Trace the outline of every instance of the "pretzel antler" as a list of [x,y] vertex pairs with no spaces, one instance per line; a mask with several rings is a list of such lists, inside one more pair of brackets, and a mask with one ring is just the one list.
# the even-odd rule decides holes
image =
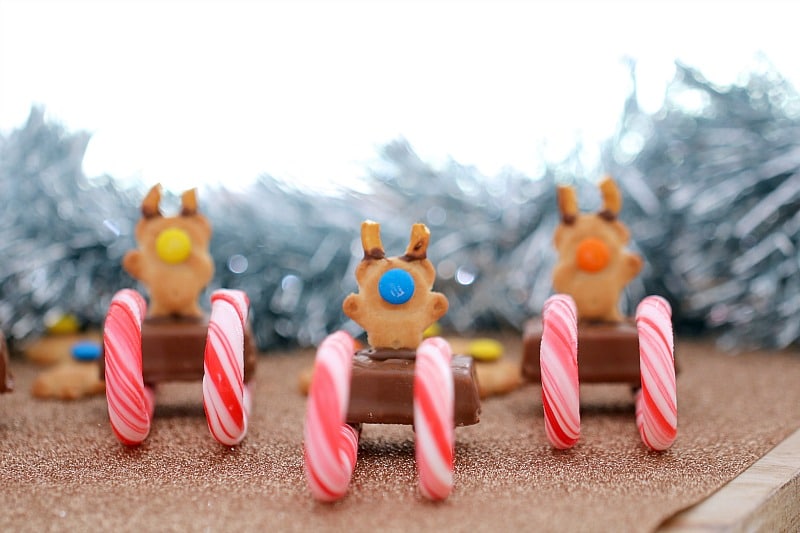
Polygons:
[[159,205],[161,197],[161,184],[157,184],[152,187],[143,200],[141,206],[141,211],[143,218],[148,219],[162,216]]
[[558,207],[561,214],[562,223],[569,225],[573,223],[579,213],[579,210],[576,191],[573,186],[559,186],[557,190]]
[[426,254],[430,238],[430,231],[425,224],[417,223],[412,226],[409,244],[403,257],[406,261],[422,260],[426,258]]
[[181,216],[189,216],[197,214],[198,210],[197,203],[197,190],[193,188],[184,192],[181,198]]
[[380,224],[370,220],[365,220],[361,226],[361,235],[362,245],[364,252],[364,260],[371,259],[381,259],[385,257],[385,251],[384,251],[380,236]]
[[615,220],[622,207],[622,196],[612,177],[608,176],[600,182],[599,186],[603,200],[603,208],[599,213],[600,216],[609,221]]

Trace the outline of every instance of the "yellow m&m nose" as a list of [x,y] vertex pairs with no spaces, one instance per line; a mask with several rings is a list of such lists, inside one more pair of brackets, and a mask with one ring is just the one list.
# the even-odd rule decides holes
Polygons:
[[160,232],[156,240],[156,251],[160,259],[169,264],[177,264],[183,262],[188,258],[191,252],[191,240],[187,232],[179,228],[168,228]]

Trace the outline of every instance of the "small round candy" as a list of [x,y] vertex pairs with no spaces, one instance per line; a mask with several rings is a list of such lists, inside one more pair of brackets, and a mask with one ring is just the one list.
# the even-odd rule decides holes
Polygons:
[[607,244],[599,238],[593,237],[588,237],[580,242],[577,249],[577,255],[576,259],[578,267],[582,270],[589,273],[596,273],[601,271],[606,268],[610,260],[611,253]]
[[99,358],[101,354],[101,349],[99,343],[88,341],[78,342],[72,346],[72,355],[75,360],[82,361],[93,361]]
[[378,286],[380,296],[388,303],[395,305],[399,305],[407,302],[413,295],[415,287],[413,278],[408,272],[402,269],[397,268],[386,271],[381,277]]
[[503,346],[500,342],[493,339],[485,338],[480,338],[469,343],[467,351],[470,356],[477,360],[486,361],[490,361],[495,360],[501,357],[503,353]]
[[423,332],[423,338],[428,338],[438,336],[440,336],[442,332],[442,327],[437,321],[426,328]]
[[61,314],[51,320],[47,320],[47,317],[45,317],[47,332],[50,334],[71,334],[77,332],[80,328],[79,320],[74,314]]
[[160,232],[156,240],[156,250],[160,259],[169,264],[177,264],[186,260],[189,256],[191,252],[191,240],[187,232],[181,228],[171,227]]

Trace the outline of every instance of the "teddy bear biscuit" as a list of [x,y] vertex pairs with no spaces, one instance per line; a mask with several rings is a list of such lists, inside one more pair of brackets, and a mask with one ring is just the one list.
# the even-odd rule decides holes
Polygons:
[[343,303],[343,310],[346,315],[360,325],[367,333],[369,345],[377,349],[414,350],[422,342],[424,330],[447,313],[448,301],[443,294],[432,291],[435,275],[435,269],[426,254],[431,232],[424,224],[418,223],[412,226],[410,242],[403,256],[386,258],[380,238],[380,225],[372,221],[364,221],[361,227],[361,237],[365,256],[356,269],[355,275],[360,292],[348,295]]
[[609,176],[599,184],[603,200],[603,209],[596,213],[580,213],[574,188],[565,186],[558,187],[558,199],[561,222],[555,230],[554,244],[559,256],[553,272],[553,286],[556,292],[568,294],[574,299],[580,320],[592,321],[620,322],[623,318],[618,308],[620,296],[626,285],[638,274],[642,267],[642,258],[625,249],[630,237],[628,229],[617,217],[622,205],[621,196],[613,180]]
[[212,232],[210,223],[197,209],[196,189],[183,192],[181,211],[177,216],[164,217],[159,208],[162,187],[156,185],[148,193],[141,205],[142,216],[135,228],[135,236],[139,249],[129,251],[123,258],[123,268],[133,277],[146,285],[150,294],[149,317],[172,316],[199,317],[203,314],[198,303],[199,295],[213,277],[214,267],[208,248]]

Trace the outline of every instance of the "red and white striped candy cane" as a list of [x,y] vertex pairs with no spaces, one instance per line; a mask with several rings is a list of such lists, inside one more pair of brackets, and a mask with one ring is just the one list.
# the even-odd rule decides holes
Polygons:
[[122,443],[128,445],[136,445],[142,443],[149,433],[154,407],[153,393],[143,384],[141,337],[142,323],[146,310],[145,300],[139,293],[130,289],[123,289],[114,295],[105,320],[103,334],[104,344],[106,394],[110,421],[115,434]]
[[546,302],[543,309],[543,328],[540,352],[540,358],[543,404],[545,416],[545,427],[548,438],[552,445],[559,449],[568,449],[576,443],[580,434],[580,411],[577,351],[577,311],[573,298],[564,294],[557,294],[550,297]]
[[225,445],[235,445],[241,442],[247,432],[250,407],[249,391],[244,382],[244,329],[247,323],[249,300],[244,292],[236,290],[218,290],[213,292],[211,298],[212,306],[204,357],[203,398],[209,429],[216,440]]
[[322,342],[317,351],[312,381],[310,385],[304,431],[305,472],[311,492],[317,500],[329,502],[338,500],[345,494],[356,464],[359,433],[356,429],[345,423],[350,394],[354,341],[346,332],[340,331],[330,335]]
[[427,339],[421,343],[416,352],[414,383],[414,420],[416,444],[416,457],[419,474],[419,487],[423,496],[432,500],[442,500],[448,497],[453,487],[454,429],[454,390],[453,375],[450,363],[452,356],[450,345],[442,338],[435,337]]
[[637,308],[636,321],[639,338],[641,381],[642,386],[636,397],[636,421],[643,442],[652,449],[659,451],[669,448],[677,437],[677,398],[673,336],[670,305],[663,297],[651,296],[644,299]]

